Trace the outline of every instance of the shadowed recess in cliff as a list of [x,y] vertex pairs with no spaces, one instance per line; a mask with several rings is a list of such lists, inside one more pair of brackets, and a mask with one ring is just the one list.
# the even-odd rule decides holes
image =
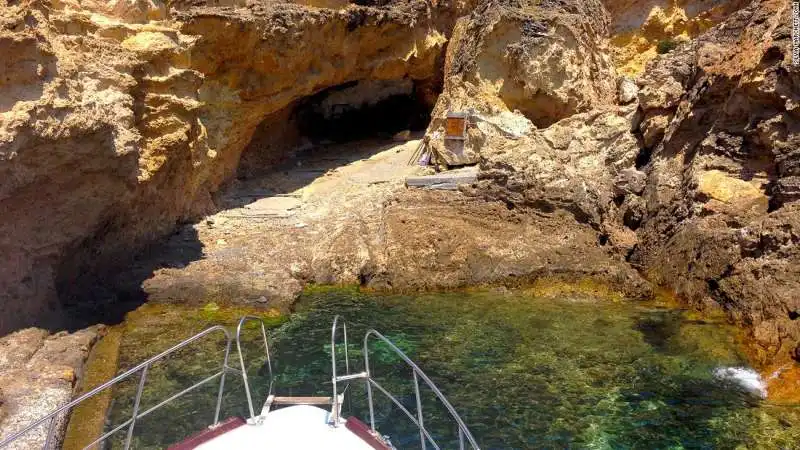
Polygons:
[[[77,330],[96,323],[103,323],[111,325],[119,323],[124,319],[125,314],[137,308],[147,300],[147,294],[143,287],[143,282],[152,276],[156,271],[166,268],[181,268],[203,257],[202,244],[197,237],[196,231],[190,226],[183,226],[167,237],[158,239],[139,251],[128,254],[123,253],[111,258],[109,264],[89,270],[76,271],[77,266],[74,259],[68,259],[59,266],[56,282],[57,294],[65,312],[62,322],[53,324],[55,328],[66,328],[70,330]],[[92,247],[91,243],[84,243],[84,250],[89,251]]]
[[[430,118],[430,111],[438,93],[428,83],[402,78],[395,80],[372,80],[346,83],[298,100],[263,120],[242,156],[235,181],[216,195],[215,204],[218,211],[244,207],[264,213],[257,206],[246,206],[266,197],[288,196],[338,168],[366,159],[412,137],[411,132],[424,130]],[[191,263],[207,257],[194,224],[200,218],[177,224],[178,230],[163,239],[156,236],[150,241],[115,252],[99,251],[101,241],[124,230],[125,225],[111,220],[96,229],[94,236],[81,242],[65,253],[56,270],[56,292],[67,317],[52,328],[76,329],[97,322],[118,323],[127,312],[149,300],[171,302],[181,299],[190,302],[221,301],[246,301],[271,296],[258,289],[250,289],[249,283],[229,284],[219,290],[212,281],[194,279],[172,285],[146,287],[148,281],[159,271],[184,268]]]
[[294,157],[300,160],[302,154],[335,143],[341,143],[367,139],[385,139],[406,131],[421,131],[428,125],[432,108],[439,91],[432,91],[428,84],[416,82],[408,78],[391,80],[372,80],[354,81],[331,87],[297,101],[264,119],[256,130],[251,141],[243,152],[237,171],[238,178],[243,179],[269,171],[276,165]]

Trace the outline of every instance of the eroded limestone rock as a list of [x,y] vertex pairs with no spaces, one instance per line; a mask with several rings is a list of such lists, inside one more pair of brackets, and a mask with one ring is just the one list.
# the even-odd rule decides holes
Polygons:
[[[74,385],[80,375],[84,363],[93,344],[103,330],[103,326],[95,326],[90,328],[72,333],[63,332],[48,336],[47,330],[31,328],[18,331],[0,339],[0,440],[23,428],[42,416],[68,402],[72,397]],[[42,448],[45,442],[49,423],[30,431],[9,447],[15,449]],[[66,414],[58,417],[54,429],[54,438],[57,442],[66,424]]]
[[606,50],[608,16],[600,2],[578,0],[563,3],[540,5],[523,1],[511,6],[488,3],[477,8],[471,15],[458,20],[449,43],[445,69],[445,87],[432,114],[429,134],[441,136],[432,143],[447,165],[459,165],[477,163],[482,147],[492,148],[498,144],[493,139],[471,129],[466,144],[442,141],[446,112],[473,110],[484,116],[497,116],[505,112],[518,112],[538,127],[545,127],[574,114],[616,102],[616,77]]
[[[0,53],[10,56],[0,70],[0,210],[14,212],[0,219],[0,298],[0,333],[47,319],[58,322],[61,305],[85,302],[89,286],[130,262],[130,255],[173,228],[177,222],[195,219],[213,209],[212,193],[235,173],[239,158],[259,124],[298,99],[327,87],[358,80],[423,80],[433,76],[445,39],[421,4],[410,2],[388,8],[350,7],[336,11],[285,4],[251,4],[225,8],[172,5],[170,20],[159,21],[160,2],[127,1],[95,2],[82,9],[67,1],[50,10],[33,1],[0,9]],[[93,301],[113,301],[115,294],[100,281]]]
[[748,327],[759,347],[757,353],[761,362],[790,356],[800,341],[800,324],[796,319],[796,299],[800,294],[800,279],[796,269],[800,256],[796,243],[797,209],[794,187],[797,175],[798,121],[794,106],[798,95],[798,71],[790,65],[789,3],[780,1],[755,1],[694,41],[654,60],[640,80],[639,102],[643,109],[642,131],[647,154],[651,156],[644,170],[649,174],[644,196],[647,206],[634,258],[654,281],[671,287],[694,305],[721,305],[735,321]]
[[[627,196],[636,197],[643,186],[636,186],[637,182],[643,183],[643,179],[635,174],[635,162],[639,149],[637,140],[631,130],[635,107],[612,108],[574,115],[543,130],[537,130],[528,137],[490,149],[484,149],[481,164],[480,183],[474,194],[502,200],[517,207],[529,208],[547,214],[560,210],[572,214],[577,223],[586,224],[605,235],[616,235],[628,248],[633,244],[623,231],[623,214],[619,207]],[[631,178],[630,182],[621,181],[627,176]]]

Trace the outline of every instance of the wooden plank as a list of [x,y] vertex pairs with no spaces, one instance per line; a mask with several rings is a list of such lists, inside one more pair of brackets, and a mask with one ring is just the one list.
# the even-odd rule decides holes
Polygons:
[[421,188],[425,187],[430,188],[456,189],[459,184],[470,184],[477,181],[477,170],[455,170],[427,176],[414,176],[406,178],[406,186],[410,187]]
[[275,396],[272,403],[274,405],[328,405],[332,403],[332,397],[315,397],[311,396],[307,397],[281,397]]

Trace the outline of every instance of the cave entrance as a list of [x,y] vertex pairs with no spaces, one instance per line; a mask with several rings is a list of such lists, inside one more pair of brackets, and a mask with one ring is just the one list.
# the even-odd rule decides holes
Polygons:
[[[281,196],[311,183],[328,172],[360,159],[365,159],[404,142],[394,142],[393,135],[409,129],[411,139],[419,137],[429,123],[431,112],[441,89],[441,79],[415,80],[405,78],[393,80],[370,80],[351,82],[325,89],[313,95],[297,100],[262,120],[242,154],[235,176],[243,182],[234,182],[217,193],[217,206],[222,209],[244,207],[266,197]],[[119,323],[126,313],[141,305],[147,298],[190,303],[205,295],[204,290],[194,291],[185,287],[173,288],[169,277],[150,284],[149,290],[145,292],[144,284],[163,268],[184,269],[189,263],[203,259],[203,246],[194,227],[180,226],[173,235],[120,255],[104,256],[111,263],[92,268],[90,261],[98,251],[95,242],[88,240],[66,257],[58,266],[57,291],[63,307],[67,310],[67,328],[74,330],[96,323]],[[286,211],[276,211],[274,203],[282,204],[292,201],[281,198],[264,206],[259,204],[244,212],[239,218],[251,214],[263,221],[265,217],[280,217]],[[402,167],[386,168],[393,173],[408,169],[405,158],[401,160]],[[381,177],[382,173],[368,173],[373,177]],[[192,286],[204,286],[202,281]]]
[[320,152],[330,145],[369,140],[386,141],[405,131],[409,131],[411,136],[417,136],[425,130],[430,120],[432,110],[441,87],[435,82],[405,78],[392,80],[366,80],[350,82],[328,88],[311,96],[296,101],[283,110],[269,116],[260,124],[248,146],[243,153],[237,173],[239,180],[262,174],[274,168],[277,164],[292,158],[302,159],[302,155],[311,152]]
[[301,102],[296,111],[300,133],[316,143],[333,142],[340,143],[355,140],[377,137],[390,137],[394,134],[405,130],[416,131],[424,130],[428,126],[432,106],[424,103],[424,96],[416,91],[414,83],[410,79],[398,80],[356,82],[330,88]]

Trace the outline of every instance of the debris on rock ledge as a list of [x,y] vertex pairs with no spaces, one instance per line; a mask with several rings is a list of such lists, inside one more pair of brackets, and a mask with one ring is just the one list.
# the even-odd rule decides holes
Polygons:
[[471,166],[424,176],[414,176],[406,178],[406,187],[442,190],[457,190],[459,185],[466,185],[471,184],[477,181],[478,166]]

